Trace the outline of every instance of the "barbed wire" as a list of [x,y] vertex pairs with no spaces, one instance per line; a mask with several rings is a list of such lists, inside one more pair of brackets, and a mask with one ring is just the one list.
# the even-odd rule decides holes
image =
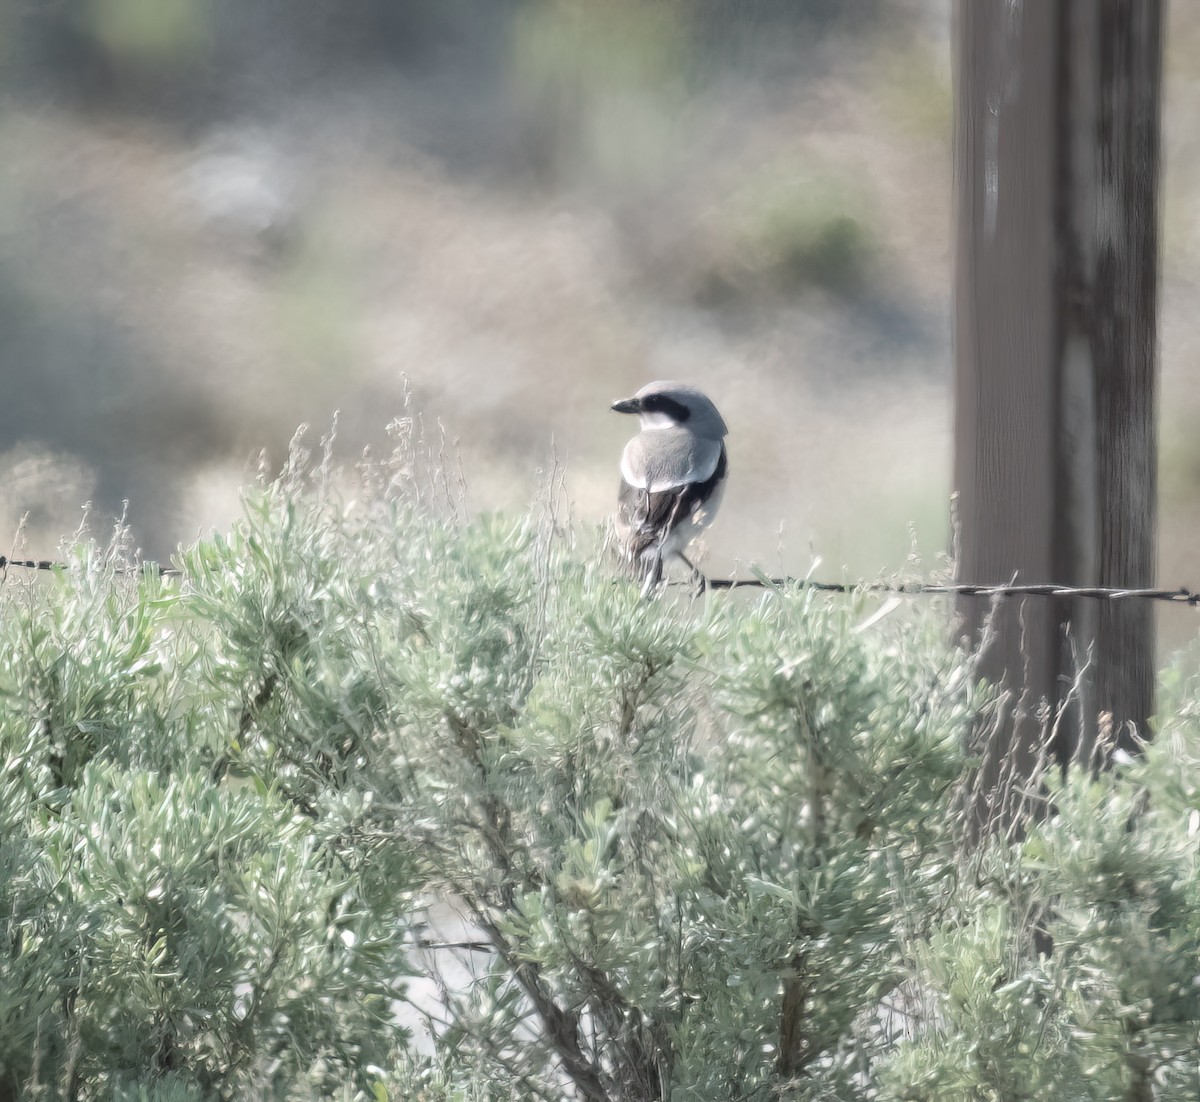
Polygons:
[[[68,570],[70,565],[62,561],[39,559],[14,559],[0,554],[0,575],[10,567],[44,571]],[[152,569],[159,577],[181,576],[182,571],[178,568],[152,563],[146,563],[134,568],[113,568],[112,573],[116,575],[142,575],[146,569]]]
[[[710,590],[729,590],[739,588],[793,588],[843,594],[920,595],[939,595],[996,598],[1016,597],[1075,598],[1116,601],[1149,600],[1200,607],[1200,592],[1181,586],[1173,589],[1088,586],[1073,586],[1053,583],[997,584],[920,582],[825,582],[808,578],[755,576],[748,578],[706,578],[703,584]],[[48,571],[69,569],[67,563],[51,560],[13,559],[0,554],[0,573],[11,567]],[[113,570],[117,574],[141,574],[148,566],[161,577],[175,577],[183,574],[180,569],[159,564],[147,564],[139,568]]]
[[887,595],[941,595],[998,598],[1022,596],[1057,598],[1078,598],[1119,601],[1124,600],[1153,600],[1186,605],[1194,607],[1200,606],[1200,593],[1183,586],[1173,589],[1088,586],[1073,586],[1053,583],[1009,584],[911,582],[860,582],[832,583],[803,578],[779,577],[755,577],[743,579],[706,579],[705,584],[708,589],[721,590],[749,587],[768,588],[797,588],[845,594],[872,593]]

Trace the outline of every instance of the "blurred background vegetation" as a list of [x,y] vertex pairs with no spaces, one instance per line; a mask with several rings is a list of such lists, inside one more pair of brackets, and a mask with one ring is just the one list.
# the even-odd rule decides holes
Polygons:
[[[815,552],[833,575],[903,569],[914,536],[927,559],[948,544],[950,420],[950,139],[949,0],[140,0],[0,1],[0,459],[6,474],[0,521],[11,534],[27,513],[26,548],[47,555],[90,500],[102,526],[130,500],[130,519],[147,554],[165,558],[179,542],[228,524],[260,447],[278,462],[300,421],[326,428],[336,408],[344,453],[383,441],[385,424],[411,401],[458,439],[472,507],[523,505],[556,455],[581,519],[601,519],[612,506],[616,456],[630,427],[606,406],[652,377],[688,378],[710,391],[731,423],[732,485],[707,561],[719,573],[749,561],[803,571]],[[1199,11],[1175,4],[1168,36],[1163,322],[1163,580],[1195,584],[1200,448],[1192,424],[1200,393],[1189,359],[1199,335],[1192,303],[1200,268],[1200,211],[1187,186],[1196,161]]]

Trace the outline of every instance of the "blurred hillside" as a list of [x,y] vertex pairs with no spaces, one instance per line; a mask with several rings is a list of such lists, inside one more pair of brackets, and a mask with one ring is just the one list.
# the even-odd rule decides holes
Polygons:
[[[903,567],[912,523],[925,555],[944,549],[948,533],[950,204],[948,0],[405,0],[86,0],[46,5],[0,0],[0,354],[8,387],[0,407],[0,460],[8,471],[0,518],[10,532],[29,513],[28,547],[42,555],[78,523],[80,503],[92,499],[101,529],[125,499],[145,552],[156,556],[237,514],[237,492],[261,447],[277,462],[300,421],[322,433],[339,408],[342,452],[349,460],[411,402],[458,440],[473,507],[527,502],[553,452],[564,466],[578,517],[599,521],[612,506],[617,455],[631,426],[606,407],[652,377],[686,378],[709,390],[730,422],[733,481],[711,543],[711,568],[724,572],[737,560],[804,570],[815,552],[833,575]],[[1189,306],[1200,246],[1195,204],[1181,183],[1195,158],[1192,43],[1200,20],[1175,4],[1170,37],[1164,311],[1164,579],[1197,583],[1194,492],[1200,455],[1189,421],[1200,395],[1184,365],[1197,332]]]

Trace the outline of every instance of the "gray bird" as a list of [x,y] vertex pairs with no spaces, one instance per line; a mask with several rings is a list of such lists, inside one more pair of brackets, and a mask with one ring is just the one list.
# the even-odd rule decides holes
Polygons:
[[696,387],[677,382],[657,381],[644,386],[632,397],[612,404],[613,411],[638,415],[641,431],[629,441],[623,452],[616,527],[623,551],[644,581],[643,595],[648,595],[662,581],[665,561],[677,556],[701,583],[704,578],[683,553],[697,533],[713,521],[723,493],[728,467],[724,438],[729,430],[712,401]]

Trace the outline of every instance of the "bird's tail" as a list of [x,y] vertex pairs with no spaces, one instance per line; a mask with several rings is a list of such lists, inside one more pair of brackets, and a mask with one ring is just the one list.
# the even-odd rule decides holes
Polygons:
[[664,572],[662,546],[655,546],[644,554],[638,561],[638,568],[643,576],[643,584],[641,594],[643,598],[648,598],[655,592],[662,582]]

